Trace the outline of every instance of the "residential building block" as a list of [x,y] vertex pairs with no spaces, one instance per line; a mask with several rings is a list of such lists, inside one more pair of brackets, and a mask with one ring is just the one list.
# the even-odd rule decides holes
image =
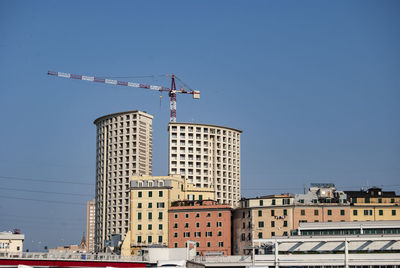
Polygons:
[[348,196],[349,200],[351,204],[350,210],[350,221],[385,221],[400,220],[400,196],[396,195],[395,191],[382,191],[382,189],[377,187],[373,187],[367,190],[353,191],[345,191]]
[[225,127],[205,124],[183,123],[170,122],[168,126],[169,138],[169,174],[177,174],[187,178],[189,183],[193,183],[197,187],[213,188],[215,193],[215,200],[222,204],[227,204],[236,206],[240,198],[240,136],[242,131],[236,129]]
[[127,111],[103,116],[93,121],[97,128],[96,157],[96,194],[95,198],[96,208],[96,216],[95,239],[96,251],[104,251],[105,241],[110,241],[112,235],[121,235],[123,240],[129,229],[130,209],[130,202],[129,198],[130,190],[129,181],[131,176],[146,175],[152,175],[152,122],[153,116],[141,111]]
[[86,251],[89,252],[94,252],[95,246],[94,248],[95,236],[95,200],[91,201],[87,201],[86,212]]
[[283,194],[281,195],[275,195],[259,197],[255,198],[241,199],[239,203],[239,207],[233,211],[232,223],[233,225],[233,255],[247,254],[251,249],[253,238],[269,238],[277,236],[289,236],[293,226],[293,205],[294,197],[289,194]]
[[219,204],[215,201],[207,200],[197,201],[179,201],[173,202],[169,210],[169,247],[177,248],[186,247],[188,240],[196,242],[196,250],[198,255],[231,255],[231,209],[230,205],[223,205]]
[[138,249],[149,246],[168,246],[168,211],[172,202],[180,200],[211,200],[214,196],[214,192],[212,188],[208,188],[194,187],[179,175],[173,175],[169,176],[140,176],[131,178],[131,184],[130,203],[131,211],[130,230],[123,243],[123,247],[124,255],[134,255]]

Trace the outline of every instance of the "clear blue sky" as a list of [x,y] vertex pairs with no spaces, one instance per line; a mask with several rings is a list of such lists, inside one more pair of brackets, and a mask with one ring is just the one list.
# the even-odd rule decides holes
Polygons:
[[[243,130],[241,163],[242,195],[247,197],[286,192],[302,192],[304,184],[312,182],[334,182],[339,189],[357,190],[363,186],[383,185],[385,190],[399,190],[400,160],[400,56],[400,1],[111,1],[12,1],[2,0],[0,5],[0,112],[2,116],[0,136],[0,231],[19,227],[26,234],[25,249],[34,250],[79,242],[85,227],[85,208],[82,204],[94,197],[95,165],[95,132],[94,119],[105,114],[129,110],[144,110],[154,115],[153,175],[167,175],[167,125],[169,118],[169,101],[165,94],[160,105],[159,94],[141,89],[127,88],[46,76],[48,70],[100,76],[133,76],[175,73],[193,88],[201,91],[201,101],[194,101],[188,96],[178,96],[177,120],[222,125]],[[148,83],[169,86],[168,79],[149,79]],[[43,182],[38,179],[48,179],[65,183]]]

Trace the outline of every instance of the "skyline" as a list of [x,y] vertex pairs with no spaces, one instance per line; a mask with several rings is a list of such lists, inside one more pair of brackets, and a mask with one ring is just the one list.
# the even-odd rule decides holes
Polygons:
[[[144,82],[169,87],[170,82],[158,74],[175,73],[194,89],[201,91],[201,100],[193,100],[188,96],[177,96],[177,122],[192,122],[225,126],[242,130],[241,181],[242,195],[247,197],[286,192],[302,192],[304,185],[313,182],[333,182],[338,189],[355,190],[364,186],[385,185],[383,189],[399,191],[400,160],[399,123],[400,76],[399,53],[400,40],[398,12],[400,5],[397,1],[341,1],[326,3],[316,1],[252,2],[229,1],[196,3],[155,1],[148,3],[123,1],[115,5],[105,1],[69,4],[60,2],[1,1],[0,6],[0,66],[1,70],[0,110],[3,115],[2,147],[0,151],[0,215],[11,215],[0,219],[0,231],[19,227],[26,236],[26,249],[40,248],[37,240],[49,247],[79,242],[85,227],[85,207],[78,205],[94,198],[96,118],[112,113],[141,109],[153,115],[153,175],[168,175],[168,133],[169,103],[168,96],[150,92],[143,89],[131,89],[47,76],[47,70],[89,75],[135,77],[123,80]],[[36,182],[17,178],[50,179],[59,182]],[[50,203],[8,197],[60,201]]]

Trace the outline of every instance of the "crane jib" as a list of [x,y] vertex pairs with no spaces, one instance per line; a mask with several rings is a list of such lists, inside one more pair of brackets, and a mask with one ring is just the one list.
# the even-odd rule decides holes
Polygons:
[[188,89],[181,88],[180,90],[176,90],[174,79],[174,75],[171,76],[172,78],[173,87],[169,88],[160,86],[149,85],[145,84],[129,82],[121,81],[99,77],[92,76],[88,76],[72,74],[59,72],[48,71],[48,75],[51,75],[66,78],[81,80],[101,83],[139,88],[143,88],[147,89],[154,90],[161,92],[168,92],[171,98],[170,107],[170,122],[176,122],[176,93],[188,94],[192,94],[194,99],[200,99],[200,91],[196,90]]

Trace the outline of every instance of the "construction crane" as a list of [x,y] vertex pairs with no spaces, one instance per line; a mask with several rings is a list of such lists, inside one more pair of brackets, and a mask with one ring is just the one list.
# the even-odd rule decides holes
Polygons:
[[88,76],[72,74],[59,72],[48,71],[48,75],[81,80],[103,83],[107,84],[125,86],[137,88],[142,88],[161,92],[168,92],[170,99],[170,122],[176,122],[176,94],[179,93],[185,94],[189,94],[193,95],[193,99],[200,99],[200,91],[188,88],[186,89],[182,88],[178,90],[176,88],[175,79],[179,79],[173,74],[169,75],[171,78],[171,88],[164,87],[145,84],[121,81],[110,79],[92,76]]

